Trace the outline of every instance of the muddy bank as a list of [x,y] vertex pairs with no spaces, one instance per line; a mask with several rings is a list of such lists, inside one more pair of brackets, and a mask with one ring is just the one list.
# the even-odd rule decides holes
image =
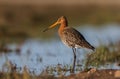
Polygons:
[[116,70],[110,69],[101,70],[91,69],[90,71],[86,72],[81,72],[77,74],[68,76],[67,79],[120,79],[120,70]]

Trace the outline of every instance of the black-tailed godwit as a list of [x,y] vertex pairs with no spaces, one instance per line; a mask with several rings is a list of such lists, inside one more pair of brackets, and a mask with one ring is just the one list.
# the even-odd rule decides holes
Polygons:
[[61,16],[57,21],[58,22],[56,22],[52,25],[43,31],[44,32],[50,29],[55,27],[56,25],[60,24],[60,26],[58,32],[61,39],[63,43],[69,47],[71,47],[73,51],[74,57],[73,67],[72,72],[74,72],[76,59],[76,49],[79,48],[86,48],[94,50],[95,48],[89,43],[88,43],[81,33],[75,29],[71,27],[68,27],[68,22],[65,16]]

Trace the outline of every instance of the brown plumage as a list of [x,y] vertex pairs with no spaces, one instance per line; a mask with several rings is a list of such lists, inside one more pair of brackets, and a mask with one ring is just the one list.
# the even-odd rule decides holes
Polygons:
[[75,29],[71,27],[67,27],[63,29],[59,35],[60,35],[60,37],[64,44],[72,48],[86,48],[94,50],[95,48],[87,42],[85,38],[84,38],[82,34]]
[[74,56],[74,60],[72,73],[73,72],[74,72],[76,57],[76,48],[86,48],[94,50],[95,49],[92,45],[88,43],[81,33],[75,29],[71,27],[68,27],[68,23],[66,17],[65,16],[61,16],[57,21],[58,22],[56,22],[52,25],[43,31],[47,31],[47,30],[52,28],[59,24],[60,24],[60,26],[58,32],[61,39],[64,44],[72,48]]

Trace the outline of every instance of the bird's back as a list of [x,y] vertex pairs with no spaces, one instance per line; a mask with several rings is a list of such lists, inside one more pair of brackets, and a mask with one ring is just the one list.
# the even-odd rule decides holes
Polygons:
[[86,48],[94,50],[95,49],[92,45],[88,43],[81,33],[75,29],[71,27],[66,27],[61,31],[60,35],[61,39],[63,42],[65,44],[70,47],[75,48]]

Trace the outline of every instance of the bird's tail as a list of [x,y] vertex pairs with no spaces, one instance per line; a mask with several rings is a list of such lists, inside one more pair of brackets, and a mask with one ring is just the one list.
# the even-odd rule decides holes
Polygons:
[[91,46],[90,45],[90,50],[91,48],[94,52],[95,51],[95,47]]
[[95,47],[88,43],[86,47],[89,49],[93,50],[94,51],[95,51]]

